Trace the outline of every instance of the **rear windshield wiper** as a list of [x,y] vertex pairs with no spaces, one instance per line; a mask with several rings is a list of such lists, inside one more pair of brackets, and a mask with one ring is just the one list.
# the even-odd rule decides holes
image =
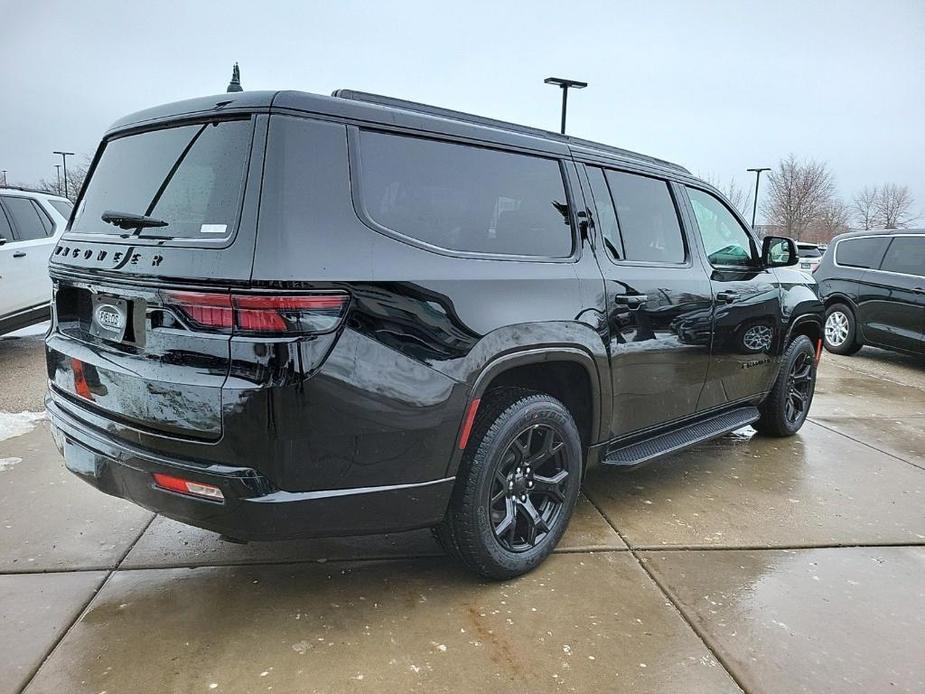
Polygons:
[[101,220],[105,222],[126,230],[135,229],[140,229],[152,227],[163,227],[168,226],[168,222],[157,218],[132,213],[107,210],[101,214]]

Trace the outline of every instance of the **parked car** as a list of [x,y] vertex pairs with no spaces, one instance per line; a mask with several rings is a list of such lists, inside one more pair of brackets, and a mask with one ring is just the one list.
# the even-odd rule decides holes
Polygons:
[[799,265],[800,269],[805,271],[814,272],[818,266],[822,258],[823,252],[816,244],[805,242],[796,242],[799,259]]
[[20,188],[0,187],[0,335],[46,320],[50,317],[51,282],[48,276],[48,260],[57,238],[63,231],[71,210],[71,203],[65,198]]
[[833,239],[815,275],[826,310],[825,345],[829,351],[839,354],[855,354],[864,344],[914,354],[925,354],[925,230],[915,230],[884,230],[847,233]]
[[50,390],[46,406],[67,467],[95,486],[173,518],[243,540],[391,532],[430,526],[446,550],[482,575],[505,579],[531,570],[551,552],[565,530],[588,466],[629,467],[751,423],[764,433],[785,436],[801,428],[812,400],[824,316],[811,279],[796,268],[797,250],[790,239],[770,237],[760,244],[727,199],[677,165],[589,141],[385,97],[340,90],[332,98],[296,92],[246,92],[171,104],[123,118],[103,137],[70,227],[54,250],[50,267],[56,291],[53,325],[46,339]]

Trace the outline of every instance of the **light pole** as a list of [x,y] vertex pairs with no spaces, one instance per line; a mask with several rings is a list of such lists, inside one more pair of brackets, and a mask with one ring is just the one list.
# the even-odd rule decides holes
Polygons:
[[64,197],[68,199],[67,167],[66,169],[66,157],[74,155],[74,153],[72,152],[54,151],[53,154],[59,155],[63,156],[62,157],[64,180]]
[[566,124],[567,102],[567,96],[569,88],[582,89],[588,86],[588,83],[574,80],[553,77],[549,77],[544,80],[544,84],[552,84],[560,87],[562,91],[562,97],[561,118],[560,133],[565,134]]
[[760,176],[762,172],[772,170],[768,167],[762,167],[758,168],[748,168],[747,171],[756,173],[755,193],[754,195],[752,221],[751,225],[754,230],[755,227],[757,204],[759,190]]
[[3,181],[2,185],[5,187],[7,184],[7,180],[6,173],[7,175],[7,170],[3,169],[5,170],[0,170],[1,173],[2,171],[3,177]]
[[56,169],[57,183],[57,191],[60,195],[61,189],[61,165],[54,165]]

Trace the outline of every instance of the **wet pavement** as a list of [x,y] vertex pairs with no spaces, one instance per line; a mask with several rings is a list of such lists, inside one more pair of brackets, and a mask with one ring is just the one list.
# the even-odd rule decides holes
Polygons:
[[[571,526],[554,556],[531,575],[504,584],[479,581],[445,558],[427,531],[382,536],[236,545],[104,495],[66,473],[43,422],[0,445],[0,692],[470,691],[485,686],[493,691],[814,692],[922,692],[925,684],[925,361],[866,349],[853,358],[825,354],[810,422],[792,439],[766,439],[745,430],[630,472],[597,471],[590,475]],[[43,389],[40,337],[0,340],[0,414],[39,409]]]

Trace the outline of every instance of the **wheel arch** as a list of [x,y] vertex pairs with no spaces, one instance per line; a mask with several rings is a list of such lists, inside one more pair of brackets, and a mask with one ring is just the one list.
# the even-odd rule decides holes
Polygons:
[[[475,400],[480,400],[491,388],[499,386],[518,386],[547,393],[562,401],[569,409],[582,435],[582,444],[586,448],[600,440],[601,423],[609,416],[610,393],[609,382],[604,382],[594,358],[582,348],[570,346],[549,346],[524,349],[498,356],[487,363],[478,373],[469,392],[465,412],[467,416]],[[446,476],[456,475],[463,452],[458,445],[468,417],[464,415]]]

